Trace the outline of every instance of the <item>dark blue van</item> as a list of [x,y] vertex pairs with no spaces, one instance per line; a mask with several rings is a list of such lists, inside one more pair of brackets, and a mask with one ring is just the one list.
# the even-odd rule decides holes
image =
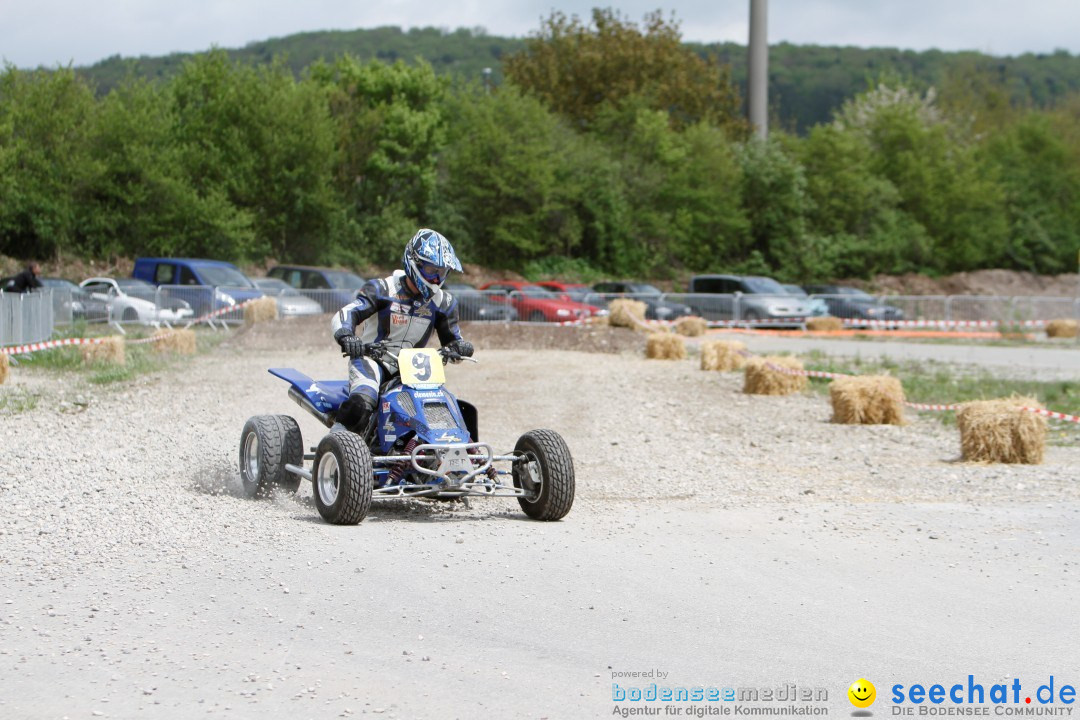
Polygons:
[[187,301],[195,310],[196,317],[211,311],[232,306],[264,295],[236,266],[228,262],[205,259],[175,258],[137,258],[131,276],[159,286],[169,286],[169,294]]

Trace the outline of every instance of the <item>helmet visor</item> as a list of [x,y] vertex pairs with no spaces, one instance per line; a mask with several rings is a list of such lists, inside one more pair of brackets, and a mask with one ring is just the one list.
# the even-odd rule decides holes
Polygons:
[[451,269],[437,266],[431,263],[422,262],[418,264],[418,269],[425,280],[434,285],[442,285]]

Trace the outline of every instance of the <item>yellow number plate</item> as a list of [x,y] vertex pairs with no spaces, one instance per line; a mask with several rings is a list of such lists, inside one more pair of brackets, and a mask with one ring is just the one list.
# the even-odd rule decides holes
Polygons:
[[441,358],[437,350],[428,348],[418,348],[414,349],[403,349],[398,355],[398,364],[403,384],[412,387],[438,387],[445,383],[445,373]]

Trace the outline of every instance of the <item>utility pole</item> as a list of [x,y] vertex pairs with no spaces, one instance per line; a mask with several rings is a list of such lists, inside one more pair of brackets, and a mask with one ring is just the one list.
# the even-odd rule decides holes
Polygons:
[[767,139],[768,131],[768,50],[767,27],[767,0],[750,0],[749,44],[748,49],[748,102],[749,122],[760,139]]

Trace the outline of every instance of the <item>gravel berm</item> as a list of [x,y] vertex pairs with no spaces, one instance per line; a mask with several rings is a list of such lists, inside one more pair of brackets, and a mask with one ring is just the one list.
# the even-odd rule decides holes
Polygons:
[[[1042,466],[971,465],[959,462],[959,433],[934,417],[914,415],[902,428],[831,425],[828,401],[819,396],[751,397],[741,394],[741,374],[701,373],[695,362],[644,361],[639,336],[566,328],[552,341],[505,336],[477,330],[479,364],[449,367],[449,388],[479,407],[481,437],[504,451],[532,428],[553,428],[566,439],[576,465],[577,497],[568,517],[554,524],[527,520],[514,501],[376,503],[361,526],[337,527],[321,522],[305,483],[299,494],[252,501],[242,496],[236,464],[240,430],[250,415],[284,413],[298,418],[306,446],[316,445],[324,429],[286,398],[287,385],[266,373],[268,366],[293,366],[316,378],[342,377],[346,366],[318,325],[283,322],[238,334],[213,351],[122,386],[78,387],[62,375],[19,369],[3,392],[31,388],[42,395],[36,408],[0,420],[0,718],[383,717],[412,718],[575,718],[611,716],[613,685],[778,686],[791,683],[828,689],[830,711],[847,713],[845,688],[861,676],[878,684],[879,714],[885,714],[888,685],[1018,677],[1028,690],[1080,667],[1075,618],[1080,542],[1080,448],[1051,445]],[[669,674],[636,680],[612,674],[651,670]],[[608,353],[585,352],[606,337]]]

